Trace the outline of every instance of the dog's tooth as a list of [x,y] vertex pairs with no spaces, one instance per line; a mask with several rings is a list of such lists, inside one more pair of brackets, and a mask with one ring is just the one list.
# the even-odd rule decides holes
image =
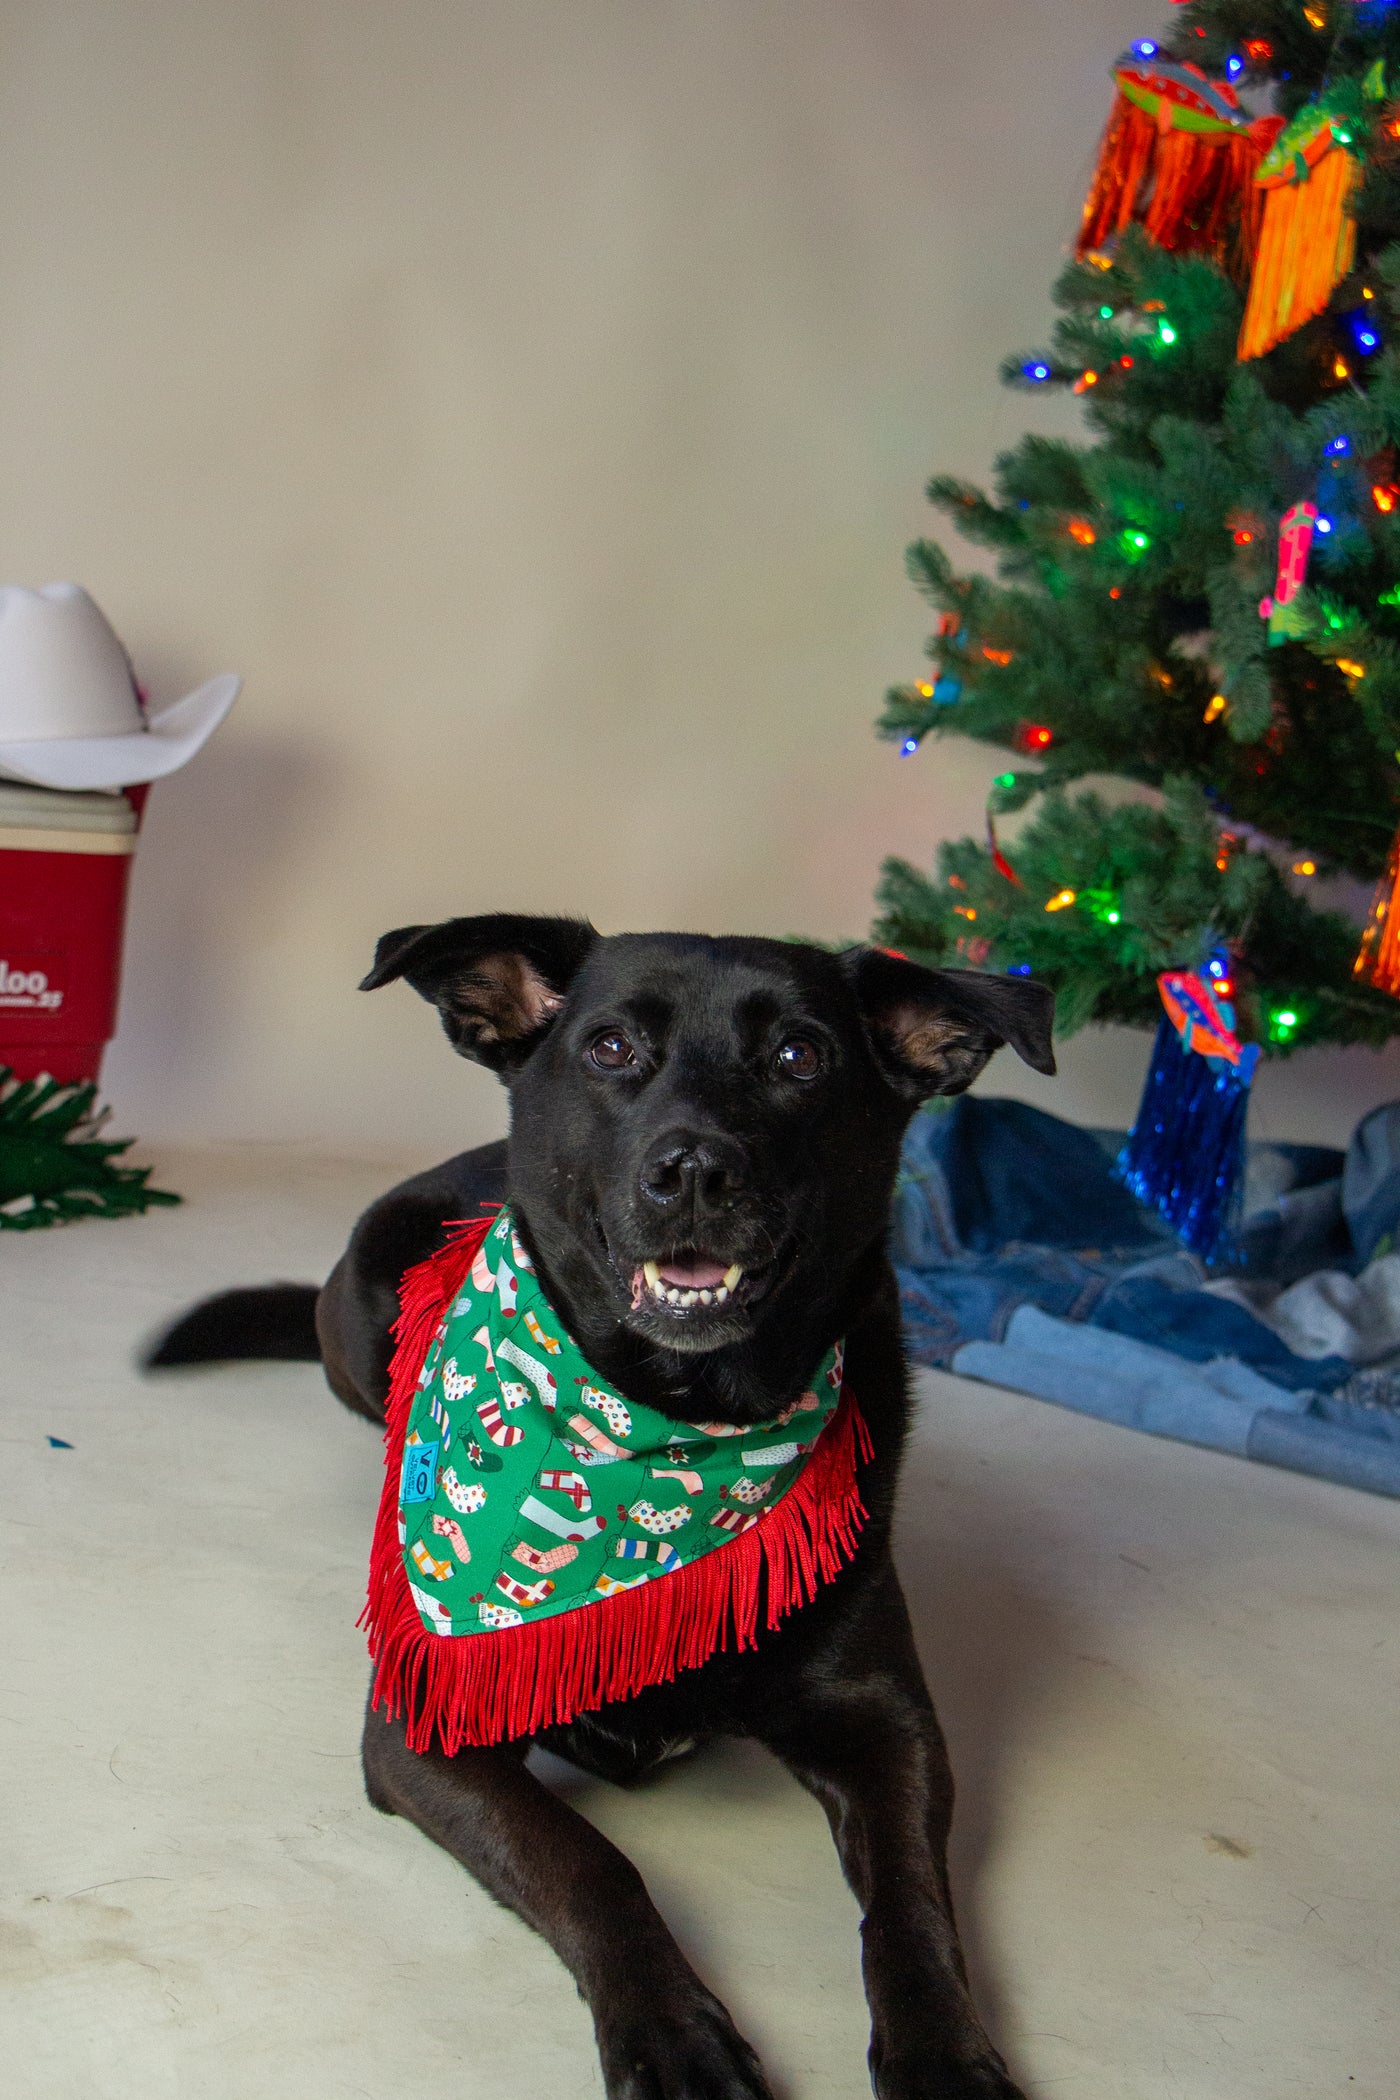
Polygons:
[[643,1265],[643,1274],[646,1282],[651,1289],[658,1294],[663,1291],[664,1287],[661,1283],[658,1266],[654,1260],[647,1260]]
[[699,1293],[699,1299],[702,1304],[708,1305],[713,1302],[714,1294],[712,1290],[708,1289],[701,1289]]
[[727,1286],[721,1285],[715,1289],[714,1296],[715,1302],[721,1304],[725,1303],[728,1299],[730,1294]]
[[733,1264],[726,1270],[723,1280],[724,1287],[731,1292],[736,1288],[743,1275],[742,1265]]
[[668,1302],[673,1305],[679,1305],[681,1301],[681,1291],[675,1287],[670,1287],[665,1290],[664,1294]]
[[667,1286],[658,1278],[656,1282],[652,1285],[653,1294],[658,1300],[665,1301],[667,1294]]
[[698,1298],[698,1293],[693,1290],[686,1290],[681,1295],[679,1302],[682,1308],[688,1308],[694,1306]]

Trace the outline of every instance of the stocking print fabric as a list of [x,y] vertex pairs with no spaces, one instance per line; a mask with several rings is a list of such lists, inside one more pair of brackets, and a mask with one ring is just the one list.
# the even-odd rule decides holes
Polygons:
[[444,1248],[404,1277],[387,1415],[385,1480],[373,1547],[366,1612],[376,1708],[405,1719],[411,1748],[491,1743],[553,1725],[698,1666],[722,1648],[744,1649],[813,1596],[855,1556],[864,1515],[857,1467],[872,1454],[868,1432],[843,1379],[843,1345],[828,1348],[800,1392],[769,1420],[753,1426],[673,1419],[621,1395],[591,1368],[546,1297],[510,1212],[506,1210],[454,1231]]

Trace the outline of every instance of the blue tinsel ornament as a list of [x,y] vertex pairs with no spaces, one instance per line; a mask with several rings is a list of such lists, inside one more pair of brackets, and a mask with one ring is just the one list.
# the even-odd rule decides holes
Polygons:
[[[1166,972],[1161,981],[1167,1009],[1157,1031],[1137,1118],[1117,1163],[1119,1176],[1134,1195],[1160,1212],[1186,1246],[1210,1264],[1228,1258],[1242,1192],[1249,1085],[1258,1056],[1257,1045],[1240,1045],[1233,1036],[1234,1009],[1215,992],[1211,979]],[[1229,1056],[1191,1047],[1192,1042],[1230,1046]],[[1223,959],[1211,958],[1212,975],[1217,975]]]

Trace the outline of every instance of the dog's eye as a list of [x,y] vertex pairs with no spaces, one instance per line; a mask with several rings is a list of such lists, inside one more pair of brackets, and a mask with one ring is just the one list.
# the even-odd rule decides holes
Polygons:
[[817,1076],[821,1068],[820,1056],[816,1046],[807,1039],[796,1038],[785,1041],[777,1053],[776,1062],[779,1070],[787,1077],[799,1080],[810,1080]]
[[637,1058],[633,1045],[627,1037],[614,1029],[601,1035],[591,1043],[587,1052],[588,1061],[599,1070],[614,1071],[637,1065]]

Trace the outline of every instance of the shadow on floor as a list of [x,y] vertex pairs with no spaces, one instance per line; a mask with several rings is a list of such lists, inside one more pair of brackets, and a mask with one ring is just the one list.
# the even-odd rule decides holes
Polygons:
[[946,1456],[930,1443],[913,1443],[905,1459],[896,1529],[896,1556],[926,1676],[949,1746],[957,1793],[949,1861],[959,1924],[977,2008],[1032,2100],[1036,2090],[1006,2047],[1005,1993],[995,1948],[987,1936],[982,1898],[1019,1752],[1048,1729],[1056,1696],[1055,1659],[1092,1645],[1084,1625],[1070,1623],[1062,1599],[1048,1600],[1025,1576],[1051,1542],[1034,1537],[1038,1514],[1017,1500],[988,1465],[969,1470],[961,1453],[954,1472]]

